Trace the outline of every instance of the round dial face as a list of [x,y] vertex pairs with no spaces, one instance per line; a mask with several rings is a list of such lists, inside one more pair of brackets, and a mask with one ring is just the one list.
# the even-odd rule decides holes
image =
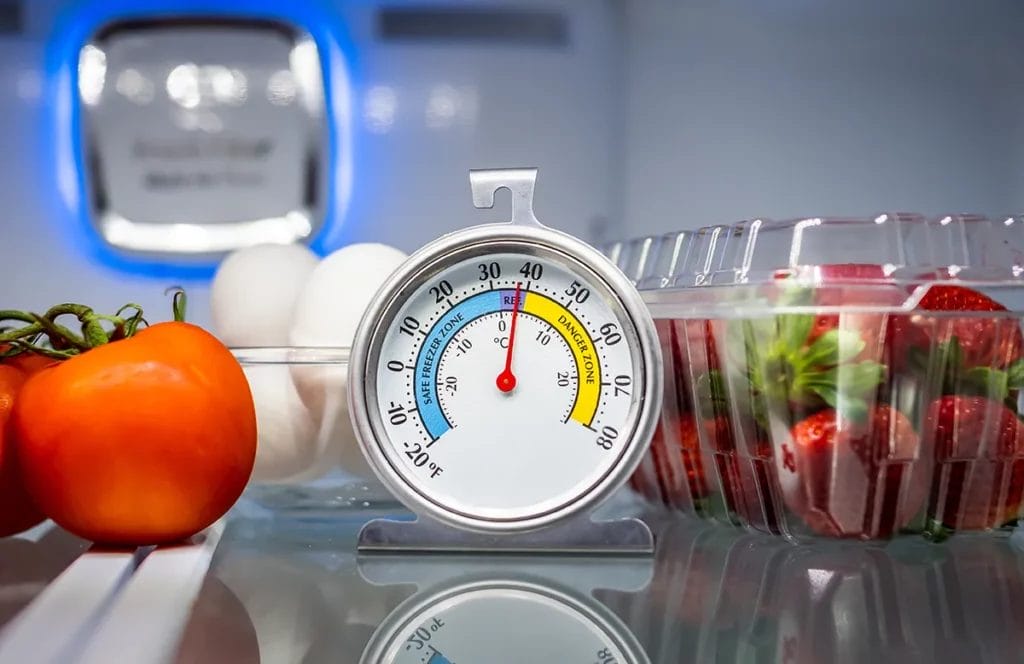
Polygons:
[[588,493],[618,467],[636,432],[647,372],[636,327],[613,289],[585,264],[556,249],[507,243],[498,249],[460,252],[427,266],[407,287],[381,321],[379,351],[368,360],[376,375],[367,382],[367,397],[377,446],[389,465],[411,490],[443,511],[478,520],[501,522],[529,520],[564,508]]
[[587,615],[585,607],[572,605],[555,596],[523,588],[481,588],[442,599],[408,617],[402,626],[396,629],[380,661],[396,664],[459,664],[463,662],[490,662],[495,664],[527,662],[580,662],[586,664],[625,664],[640,661],[634,656],[627,657],[608,624],[593,615]]

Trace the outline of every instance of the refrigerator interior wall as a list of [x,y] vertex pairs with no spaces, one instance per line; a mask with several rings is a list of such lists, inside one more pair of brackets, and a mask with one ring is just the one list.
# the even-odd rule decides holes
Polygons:
[[972,211],[1008,214],[1020,207],[1024,124],[1018,111],[1024,93],[1024,48],[1016,33],[1024,17],[1024,5],[1010,0],[977,3],[937,0],[842,2],[735,0],[731,2],[655,0],[626,3],[626,44],[625,217],[629,236],[685,229],[754,217],[839,216],[903,210],[932,214]]

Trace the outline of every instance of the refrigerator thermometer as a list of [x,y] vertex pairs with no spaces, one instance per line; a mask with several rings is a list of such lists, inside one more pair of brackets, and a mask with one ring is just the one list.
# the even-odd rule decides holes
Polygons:
[[505,187],[513,191],[513,222],[473,227],[444,236],[416,252],[380,289],[357,331],[350,371],[351,411],[362,451],[384,484],[411,509],[450,526],[480,533],[524,532],[548,526],[593,509],[625,481],[638,464],[651,437],[662,399],[660,353],[652,320],[634,287],[615,265],[583,241],[540,225],[533,216],[531,201],[535,170],[475,171],[471,175],[477,207],[491,207],[495,190]]

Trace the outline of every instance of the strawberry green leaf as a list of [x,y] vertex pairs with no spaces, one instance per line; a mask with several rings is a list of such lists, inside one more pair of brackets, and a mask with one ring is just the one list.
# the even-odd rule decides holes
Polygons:
[[757,348],[763,348],[765,345],[778,336],[778,321],[776,316],[768,316],[770,317],[748,319],[742,322],[742,326],[745,342],[748,344],[753,344]]
[[[743,417],[752,417],[763,429],[769,426],[765,396],[758,386],[763,385],[760,381],[760,372],[755,369],[748,375],[730,372],[729,377],[729,397],[736,411]],[[723,409],[717,413],[710,413],[702,411],[702,415],[709,417],[720,414],[727,411]]]
[[734,364],[751,368],[757,366],[764,348],[773,342],[777,336],[776,320],[772,317],[765,319],[747,319],[728,325],[726,335],[727,355]]
[[799,354],[799,363],[802,368],[823,365],[827,366],[836,364],[840,353],[840,339],[838,330],[831,330],[821,336],[809,347]]
[[693,507],[696,514],[702,516],[706,516],[710,515],[711,501],[709,497],[693,497]]
[[822,384],[811,386],[811,390],[820,396],[823,401],[838,412],[842,418],[863,423],[868,417],[868,403],[866,399],[856,396],[845,394],[835,389],[835,387]]
[[720,371],[712,370],[697,379],[696,388],[697,401],[702,416],[706,419],[711,419],[727,412],[728,405],[726,394],[725,381]]
[[761,395],[753,394],[750,401],[750,412],[752,413],[754,421],[759,425],[761,429],[766,430],[770,429],[770,421],[768,413],[768,408],[764,398]]
[[940,343],[936,348],[935,359],[936,363],[935,368],[940,381],[941,389],[943,394],[954,394],[958,391],[963,363],[962,352],[958,337],[954,336],[947,342]]
[[1003,401],[1009,393],[1008,380],[1009,376],[1007,372],[986,367],[975,367],[965,372],[960,378],[952,392],[986,397],[995,401]]
[[838,337],[838,344],[839,348],[838,359],[838,363],[843,363],[851,361],[856,357],[864,350],[866,343],[859,332],[851,330],[835,330]]
[[851,397],[862,397],[875,391],[885,377],[886,371],[885,365],[871,361],[863,361],[858,363],[841,365],[820,374],[814,380],[814,384],[824,383],[834,385],[840,394]]
[[809,385],[809,389],[819,396],[826,404],[833,408],[838,408],[839,400],[839,394],[835,384],[822,383]]
[[927,525],[923,533],[924,537],[929,540],[936,543],[943,542],[953,534],[954,530],[948,527],[939,520],[933,518],[928,520]]
[[936,355],[941,366],[959,368],[963,362],[963,356],[959,340],[957,336],[952,336],[950,340],[939,344],[936,350]]
[[797,395],[812,394],[847,417],[860,421],[868,416],[868,402],[884,378],[886,366],[870,361],[864,361],[859,363],[841,365],[828,370],[805,375],[800,378],[799,385],[795,385],[791,401],[808,405],[806,398],[800,399]]
[[915,346],[909,349],[909,359],[908,363],[910,370],[914,373],[922,375],[926,374],[929,366],[929,350]]
[[817,339],[802,355],[800,364],[805,367],[824,366],[831,366],[850,361],[862,352],[866,344],[858,333],[850,330],[830,330]]
[[799,349],[805,345],[814,323],[814,316],[807,314],[785,314],[777,317],[778,323],[778,336],[784,350]]
[[837,409],[843,418],[852,421],[861,423],[867,421],[869,416],[869,410],[867,401],[863,399],[855,398],[842,401]]
[[1024,358],[1011,364],[1007,371],[1008,377],[1008,389],[1020,389],[1024,388]]
[[886,366],[880,363],[872,361],[864,361],[859,363],[840,367],[840,389],[848,390],[858,394],[874,391],[886,377]]

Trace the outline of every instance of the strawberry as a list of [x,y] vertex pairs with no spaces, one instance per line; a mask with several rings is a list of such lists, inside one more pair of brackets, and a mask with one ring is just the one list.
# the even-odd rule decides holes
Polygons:
[[737,454],[734,463],[736,480],[730,485],[736,488],[731,494],[730,507],[742,518],[743,522],[763,532],[781,534],[780,511],[776,498],[779,494],[778,483],[771,447],[766,434],[761,433],[755,442],[753,454]]
[[[745,465],[747,460],[737,456],[728,419],[724,415],[702,420],[688,414],[679,418],[676,424],[676,437],[666,436],[659,426],[650,450],[661,493],[667,506],[688,511],[690,504],[700,511],[702,502],[721,486],[722,498],[728,511],[749,521],[751,515],[759,515],[758,494],[759,483],[753,467]],[[710,454],[700,448],[700,427],[711,448]],[[756,520],[759,524],[765,517],[760,516]]]
[[[656,326],[663,350],[666,386],[662,419],[651,443],[648,467],[652,469],[662,500],[667,506],[687,511],[700,511],[710,491],[701,454],[697,419],[690,390],[690,381],[696,366],[698,371],[706,371],[707,366],[718,366],[708,320],[656,320]],[[648,487],[646,493],[652,493]]]
[[[757,422],[751,430],[776,432],[776,446],[766,445],[768,435],[753,433],[753,447],[766,446],[771,451],[763,456],[755,449],[740,461],[741,484],[747,509],[746,520],[759,528],[778,532],[782,521],[773,497],[780,494],[790,509],[805,520],[813,531],[830,536],[867,538],[886,537],[915,516],[914,508],[895,510],[891,503],[900,500],[905,464],[890,464],[877,448],[885,444],[909,445],[916,457],[917,437],[905,416],[888,406],[873,406],[888,388],[886,332],[889,314],[872,312],[869,307],[899,304],[907,297],[879,265],[839,264],[805,268],[783,287],[775,302],[781,307],[804,308],[760,319],[741,320],[742,340],[732,331],[729,350],[744,348],[745,358],[730,353],[730,382],[734,387],[746,385],[733,403]],[[868,311],[817,312],[816,307],[836,307],[856,304]],[[898,425],[891,441],[882,434],[890,423]],[[923,503],[925,486],[917,490],[915,507]]]
[[827,536],[866,539],[887,538],[909,523],[923,504],[927,493],[926,473],[914,463],[919,453],[919,440],[907,416],[887,405],[877,405],[868,410],[866,417],[854,418],[833,409],[825,409],[802,420],[791,428],[789,437],[775,453],[784,499],[788,507],[801,518],[813,532]]
[[937,466],[932,485],[929,513],[935,524],[954,529],[979,530],[999,527],[1019,516],[1024,496],[1024,426],[1013,411],[996,401],[970,396],[946,396],[934,401],[929,407],[924,432],[926,439],[933,439]]
[[655,324],[663,350],[665,376],[665,399],[661,420],[652,440],[649,453],[653,474],[659,488],[662,500],[667,506],[689,511],[695,502],[708,497],[700,457],[700,450],[688,387],[689,371],[689,355],[685,339],[686,321],[656,320]]
[[[663,348],[666,386],[663,418],[654,434],[647,458],[630,479],[631,487],[650,501],[663,503],[669,507],[690,511],[690,506],[697,510],[710,493],[701,455],[697,424],[689,388],[689,381],[695,366],[706,372],[707,366],[717,366],[717,358],[709,322],[702,320],[655,320],[656,326]],[[666,425],[672,434],[666,436]]]
[[675,422],[675,433],[667,436],[664,432],[664,425],[659,426],[650,449],[658,483],[667,506],[685,509],[690,505],[709,496],[709,491],[701,454],[696,418],[687,413],[680,416]]
[[1003,313],[1007,311],[1006,307],[981,292],[963,286],[939,284],[931,286],[919,302],[919,310],[940,312],[992,312],[993,316],[976,315],[960,317],[919,315],[913,316],[894,316],[889,334],[895,350],[895,357],[909,359],[929,352],[933,346],[939,347],[956,342],[962,368],[987,367],[995,369],[1007,369],[1021,360],[1024,341],[1017,320]]
[[[779,527],[773,491],[774,467],[770,440],[761,427],[752,419],[735,432],[728,416],[728,401],[720,371],[712,371],[698,380],[697,391],[706,434],[727,509],[744,523],[763,531],[778,533]],[[740,411],[750,410],[741,406]]]
[[660,423],[653,435],[647,455],[631,476],[629,482],[631,488],[648,502],[655,504],[664,504],[665,500],[660,488],[662,481],[659,477],[659,468],[654,459],[655,454],[663,454],[664,442],[662,427]]
[[703,319],[676,321],[674,333],[679,345],[679,353],[686,358],[692,375],[699,376],[709,371],[718,370],[719,364],[716,343],[712,325],[714,321]]
[[714,465],[712,471],[717,479],[716,483],[713,478],[710,483],[713,488],[721,487],[722,498],[731,520],[737,515],[745,519],[747,514],[756,507],[747,503],[751,497],[746,490],[756,491],[756,487],[748,473],[743,473],[744,468],[738,455],[729,419],[723,415],[716,415],[701,422],[711,451],[709,462]]

